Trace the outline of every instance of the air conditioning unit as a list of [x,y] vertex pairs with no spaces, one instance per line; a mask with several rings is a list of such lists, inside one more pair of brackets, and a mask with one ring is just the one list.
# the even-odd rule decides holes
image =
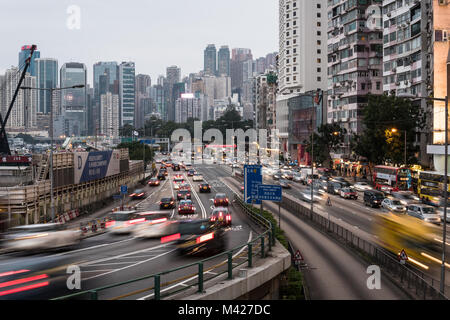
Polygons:
[[404,82],[405,85],[408,85],[409,83],[408,79],[407,81],[406,79]]
[[387,17],[391,17],[391,13],[389,11],[387,14]]
[[394,84],[398,86],[400,85],[400,82],[398,81]]

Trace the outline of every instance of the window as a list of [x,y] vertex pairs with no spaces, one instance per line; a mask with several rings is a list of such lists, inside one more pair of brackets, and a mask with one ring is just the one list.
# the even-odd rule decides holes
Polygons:
[[317,17],[320,18],[321,17],[321,13],[317,13]]
[[317,77],[317,81],[320,82],[321,81],[321,77]]
[[321,36],[321,31],[317,31],[317,36]]

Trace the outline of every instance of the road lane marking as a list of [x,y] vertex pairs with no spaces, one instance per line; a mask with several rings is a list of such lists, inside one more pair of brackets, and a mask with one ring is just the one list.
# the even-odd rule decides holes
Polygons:
[[[167,288],[160,291],[160,292],[164,292],[171,289],[184,284],[197,278],[199,276],[197,275],[196,275],[179,283]],[[232,258],[234,258],[241,254],[247,247],[245,246],[239,250]],[[138,299],[136,300],[144,300],[153,296],[154,296],[154,293],[151,294]],[[252,237],[252,231],[250,231],[249,236],[247,243],[248,243],[251,241]],[[225,260],[218,264],[222,264],[227,262],[227,260]],[[210,270],[206,271],[209,272],[209,271]]]

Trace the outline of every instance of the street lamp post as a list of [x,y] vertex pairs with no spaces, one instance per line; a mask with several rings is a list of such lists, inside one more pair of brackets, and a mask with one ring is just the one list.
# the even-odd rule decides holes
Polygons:
[[50,169],[49,167],[50,189],[51,213],[52,223],[55,219],[54,200],[54,196],[53,161],[54,136],[53,119],[53,108],[54,110],[53,101],[53,96],[55,91],[59,91],[69,89],[80,89],[85,87],[85,85],[81,84],[80,85],[76,85],[68,87],[58,88],[38,88],[23,86],[19,89],[26,90],[31,90],[50,91],[51,102],[50,119],[50,136],[51,140],[50,157]]
[[[407,132],[406,130],[402,130],[404,131],[404,163],[406,167],[407,165]],[[390,132],[397,133],[399,130],[395,128],[394,128],[390,130],[392,131]]]
[[441,265],[441,270],[440,291],[442,295],[444,295],[445,289],[445,274],[446,240],[446,226],[447,216],[448,194],[448,102],[449,98],[448,94],[450,91],[450,61],[447,62],[447,73],[448,77],[447,86],[447,96],[444,98],[439,98],[423,97],[405,94],[399,96],[399,97],[406,98],[424,99],[434,101],[440,101],[445,103],[445,113],[444,111],[445,122],[444,157],[444,196],[445,202],[444,200],[443,231],[442,258]]

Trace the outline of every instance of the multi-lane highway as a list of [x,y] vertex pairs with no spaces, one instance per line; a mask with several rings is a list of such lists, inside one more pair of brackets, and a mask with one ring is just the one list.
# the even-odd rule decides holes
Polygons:
[[[38,289],[31,290],[17,294],[0,294],[0,299],[21,297],[32,298],[51,298],[70,293],[66,290],[56,290],[57,286],[65,289],[64,274],[68,266],[75,265],[81,269],[81,291],[109,285],[134,279],[180,267],[202,259],[203,257],[187,257],[178,254],[173,243],[161,243],[160,239],[141,240],[134,238],[133,234],[120,236],[105,233],[100,235],[83,240],[77,247],[70,250],[25,255],[21,253],[11,253],[0,256],[0,275],[19,270],[30,270],[17,276],[21,278],[25,275],[48,275],[50,280],[48,285]],[[196,208],[196,214],[187,216],[179,216],[177,210],[170,209],[171,218],[175,220],[186,219],[208,219],[214,205],[212,199],[216,193],[226,193],[229,199],[233,200],[233,192],[220,182],[219,176],[205,176],[205,180],[211,184],[211,193],[198,193],[198,182],[194,182],[184,171],[174,172],[168,168],[169,174],[166,180],[156,187],[143,186],[148,195],[145,199],[138,201],[129,201],[127,206],[137,206],[139,211],[159,212],[159,200],[164,197],[176,197],[173,182],[173,174],[182,174],[187,182],[191,185],[192,200]],[[235,248],[246,243],[256,235],[258,230],[252,228],[251,224],[246,221],[246,216],[232,206],[232,227],[227,229],[227,249]],[[152,291],[129,294],[146,287],[151,288],[153,280],[151,279],[103,291],[97,298],[101,299],[123,297],[129,299],[151,299],[153,295]],[[167,282],[196,273],[196,268],[190,268],[165,276],[161,283]],[[176,290],[175,286],[188,287],[191,283],[195,283],[196,278],[188,278],[184,281],[169,288]],[[223,257],[207,262],[205,269],[222,262]],[[95,218],[101,218],[110,212],[104,210]]]

